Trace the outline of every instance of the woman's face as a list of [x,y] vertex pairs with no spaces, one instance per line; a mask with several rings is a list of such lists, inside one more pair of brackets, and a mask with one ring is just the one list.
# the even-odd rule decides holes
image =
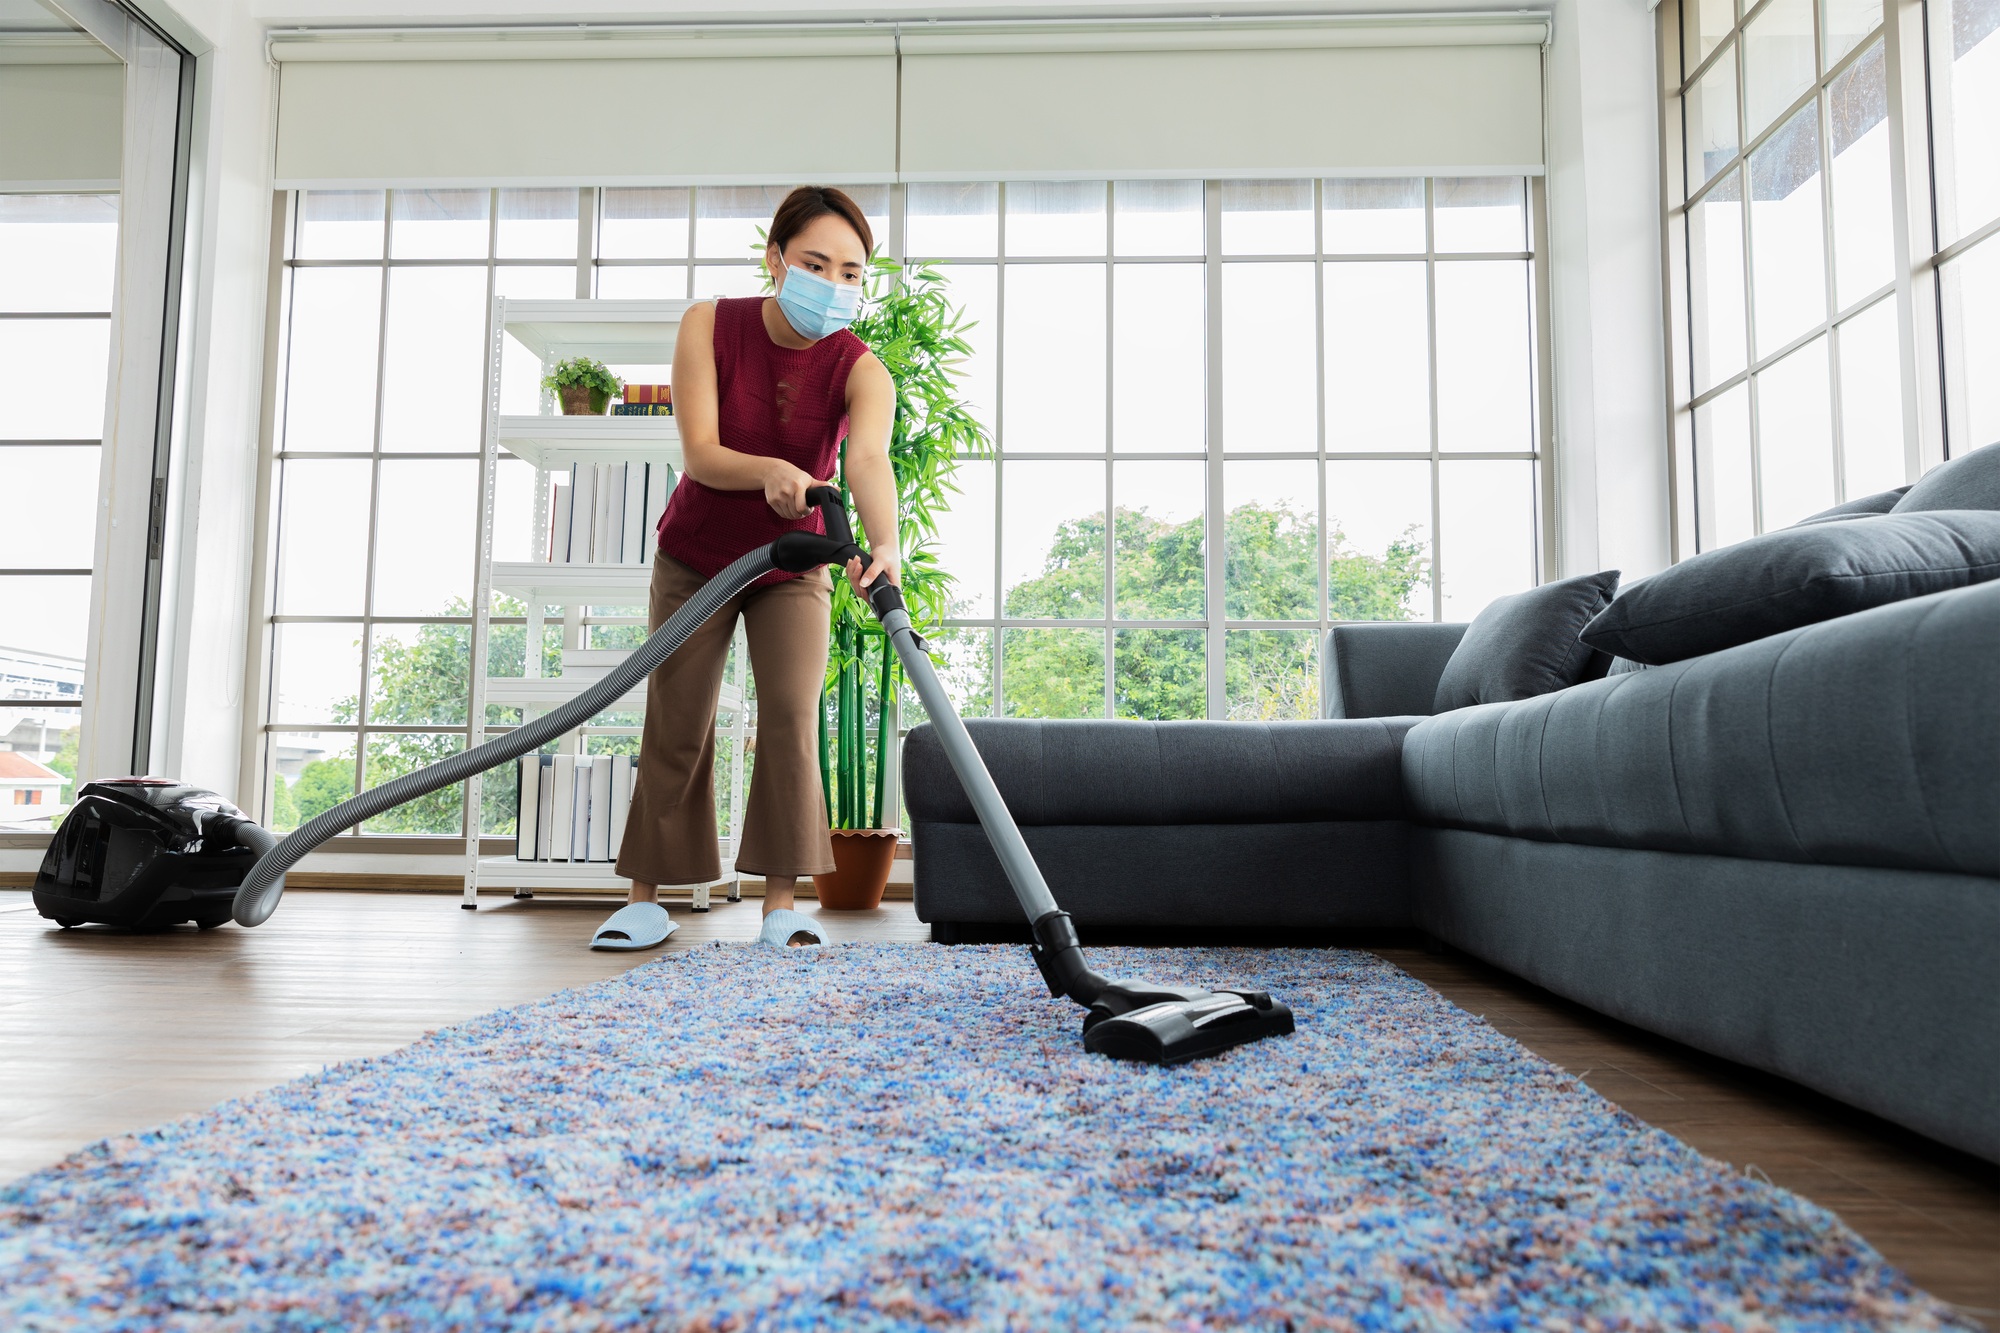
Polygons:
[[778,288],[782,288],[788,267],[812,272],[832,282],[859,285],[865,278],[867,258],[859,236],[848,223],[835,214],[827,214],[814,219],[792,238],[781,254],[776,246],[767,247],[766,266]]

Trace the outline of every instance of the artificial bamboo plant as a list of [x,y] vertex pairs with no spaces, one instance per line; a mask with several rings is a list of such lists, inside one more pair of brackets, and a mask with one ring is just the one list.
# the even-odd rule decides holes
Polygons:
[[[939,518],[956,488],[951,479],[961,458],[991,456],[991,436],[957,394],[958,363],[971,352],[963,334],[972,326],[949,301],[945,276],[928,264],[906,267],[885,258],[871,262],[868,303],[852,328],[890,372],[896,388],[896,407],[888,449],[896,481],[904,597],[919,634],[938,627],[949,606],[952,576],[939,567],[934,550]],[[896,763],[901,669],[871,610],[843,578],[835,576],[831,620],[833,642],[821,712],[820,749],[822,781],[830,825],[836,829],[882,829],[899,823],[899,810],[889,807],[890,774]]]

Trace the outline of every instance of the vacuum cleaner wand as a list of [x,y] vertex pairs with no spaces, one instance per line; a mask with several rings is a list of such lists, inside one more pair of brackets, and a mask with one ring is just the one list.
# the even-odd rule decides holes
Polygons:
[[[1068,997],[1089,1011],[1084,1020],[1084,1047],[1114,1057],[1168,1065],[1199,1058],[1265,1037],[1294,1031],[1292,1012],[1260,990],[1207,991],[1104,978],[1088,966],[1071,919],[1058,905],[913,628],[899,588],[883,579],[869,590],[869,600],[917,693],[1033,930],[1032,954],[1052,995]],[[809,489],[807,499],[821,507],[830,539],[856,554],[839,494],[828,486]]]
[[[869,601],[926,708],[1034,931],[1033,954],[1052,995],[1067,996],[1089,1010],[1084,1022],[1085,1047],[1111,1056],[1169,1064],[1209,1055],[1262,1037],[1293,1031],[1291,1011],[1258,990],[1205,991],[1106,979],[1089,969],[1069,916],[1059,908],[938,677],[905,609],[900,588],[884,578],[868,591]],[[726,602],[773,569],[795,572],[867,558],[855,542],[840,493],[832,487],[813,487],[805,498],[821,510],[825,534],[796,530],[739,558],[703,585],[629,657],[569,702],[488,742],[371,789],[317,816],[279,842],[246,821],[234,828],[236,839],[260,854],[234,894],[233,917],[246,927],[268,919],[283,893],[285,873],[312,849],[370,817],[533,751],[582,725],[638,686]]]

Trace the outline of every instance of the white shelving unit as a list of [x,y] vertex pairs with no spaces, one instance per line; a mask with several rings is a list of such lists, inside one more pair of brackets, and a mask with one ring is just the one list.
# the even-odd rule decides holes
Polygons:
[[[545,393],[540,416],[503,416],[499,411],[503,354],[510,337],[541,361],[544,374],[564,357],[589,356],[614,364],[669,364],[686,301],[626,300],[512,300],[495,297],[481,466],[480,553],[473,599],[471,709],[473,746],[487,738],[487,705],[521,707],[524,720],[549,712],[588,686],[595,675],[542,677],[541,644],[548,606],[561,607],[565,656],[585,649],[585,607],[646,605],[651,565],[493,561],[497,464],[504,453],[536,468],[532,550],[547,551],[551,477],[576,463],[641,462],[682,467],[679,435],[673,417],[560,416]],[[482,776],[467,783],[467,846],[462,907],[475,908],[479,888],[509,887],[521,898],[540,890],[625,893],[630,884],[606,862],[537,862],[479,854]],[[741,830],[745,754],[752,727],[744,691],[747,652],[740,627],[735,640],[734,673],[722,686],[717,731],[730,739],[730,828],[723,842],[722,876],[692,889],[692,907],[707,910],[713,884],[727,884],[730,901],[741,897],[734,861]],[[491,600],[495,592],[519,598],[527,605],[525,677],[488,677]],[[643,712],[645,689],[624,695],[610,712]],[[562,740],[563,753],[582,753],[585,731],[575,730]],[[514,771],[503,765],[485,779],[512,784]],[[591,734],[636,734],[632,727],[589,727]]]

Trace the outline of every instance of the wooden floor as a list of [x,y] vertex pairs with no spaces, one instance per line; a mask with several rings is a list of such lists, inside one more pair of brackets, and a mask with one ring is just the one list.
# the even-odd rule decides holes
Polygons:
[[[437,1027],[614,974],[655,954],[594,954],[583,946],[608,907],[603,901],[483,899],[479,913],[460,911],[454,897],[293,891],[265,927],[133,936],[87,928],[64,933],[35,914],[24,891],[0,892],[0,1181],[51,1163],[97,1138],[165,1121],[347,1059],[389,1051]],[[2000,1328],[2000,1171],[1817,1096],[1608,1020],[1460,955],[1381,947],[1374,950],[1640,1117],[1702,1150],[1830,1207],[1927,1289]],[[672,949],[754,938],[760,907],[754,898],[700,915],[676,907]],[[868,913],[827,914],[834,939],[925,940],[929,934],[905,901]]]

